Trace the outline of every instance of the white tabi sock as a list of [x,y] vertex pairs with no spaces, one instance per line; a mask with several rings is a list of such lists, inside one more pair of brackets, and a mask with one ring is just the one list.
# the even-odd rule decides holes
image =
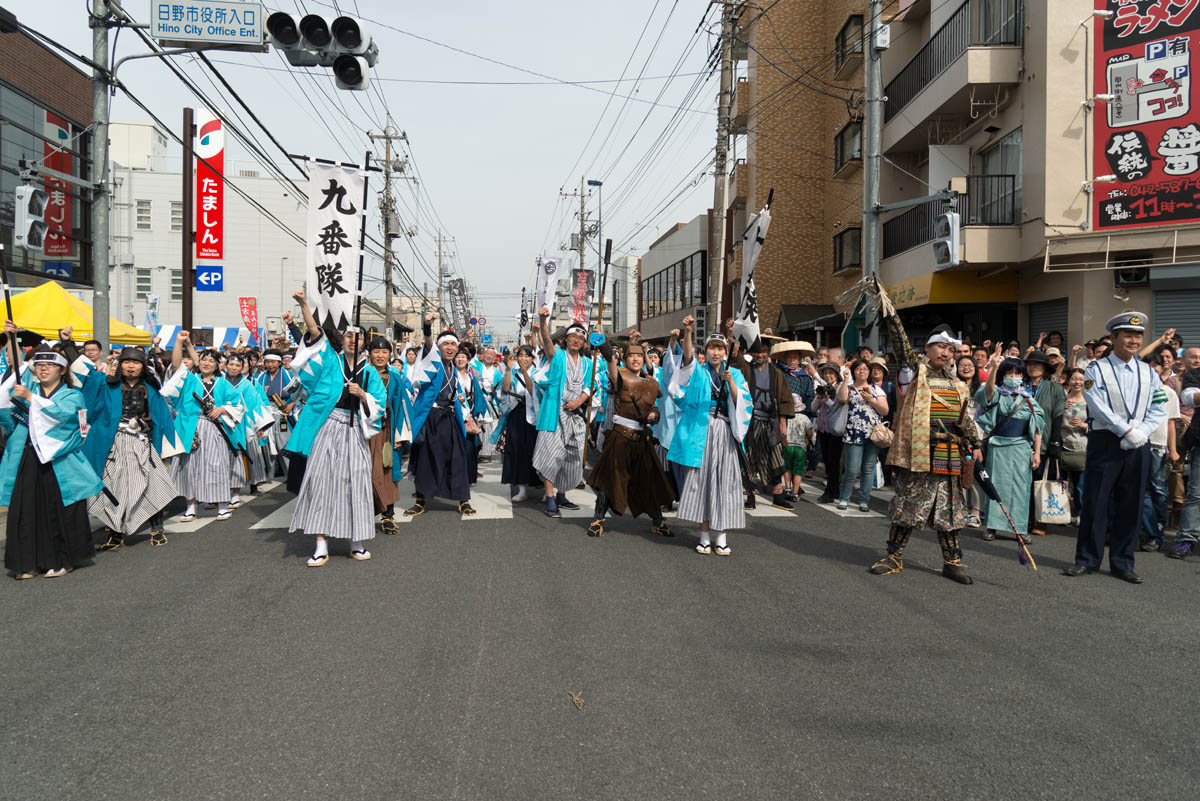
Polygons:
[[721,548],[727,547],[726,540],[726,531],[716,532],[716,547]]
[[185,516],[196,516],[196,503],[191,502],[187,504],[185,512]]
[[236,492],[232,494],[230,503],[235,504],[241,503],[241,498],[240,493]]
[[517,500],[522,501],[527,500],[526,489],[524,485],[520,485],[519,484],[520,488],[517,494],[513,496],[513,500]]
[[710,531],[706,529],[702,529],[699,531],[700,543],[701,546],[708,546],[711,544],[710,535]]
[[327,555],[328,553],[327,541],[323,539],[318,539],[315,546],[314,558],[320,558]]
[[219,503],[217,511],[219,516],[224,515],[229,513],[229,508],[227,503]]

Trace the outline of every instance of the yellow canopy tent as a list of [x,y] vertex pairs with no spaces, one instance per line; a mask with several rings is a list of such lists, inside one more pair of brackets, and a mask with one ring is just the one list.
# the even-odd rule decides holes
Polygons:
[[[69,326],[73,328],[72,338],[78,342],[93,338],[93,312],[92,307],[70,294],[60,285],[53,281],[49,281],[37,287],[12,296],[12,309],[14,321],[19,327],[33,331],[54,342],[57,338],[59,330]],[[152,334],[110,318],[109,323],[111,344],[149,346],[152,342]]]

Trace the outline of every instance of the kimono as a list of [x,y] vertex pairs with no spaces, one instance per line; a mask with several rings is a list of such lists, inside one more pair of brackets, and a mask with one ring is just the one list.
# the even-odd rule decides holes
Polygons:
[[552,359],[539,374],[538,385],[542,391],[537,423],[538,434],[534,458],[535,469],[542,478],[551,482],[558,492],[564,492],[577,486],[583,479],[583,448],[586,435],[586,405],[582,405],[573,411],[568,411],[564,404],[591,392],[592,383],[592,360],[580,354],[576,363],[569,361],[567,349],[557,348]]
[[5,552],[5,567],[18,573],[43,572],[71,567],[89,560],[94,550],[86,506],[87,499],[103,491],[103,482],[82,453],[83,440],[80,429],[80,412],[86,409],[82,392],[63,383],[49,396],[44,396],[39,383],[27,367],[22,370],[21,382],[34,394],[28,403],[11,395],[17,378],[11,372],[0,386],[0,427],[8,437],[0,467],[0,506],[8,506]]
[[[974,398],[982,411],[975,423],[988,433],[985,459],[986,466],[993,483],[1019,534],[1027,534],[1033,478],[1031,462],[1032,448],[1035,436],[1046,429],[1046,417],[1042,407],[1023,390],[1014,393],[997,387],[991,404],[986,402],[986,388],[981,387]],[[988,499],[986,511],[985,524],[988,529],[1006,531],[1010,528],[1002,510],[994,500]]]
[[509,392],[500,394],[500,407],[502,415],[493,436],[493,442],[498,441],[501,435],[505,435],[501,483],[513,485],[535,485],[540,482],[533,467],[533,457],[537,436],[536,424],[539,407],[536,385],[531,395],[522,381],[520,369],[515,366]]
[[[238,486],[243,470],[240,463],[245,451],[245,437],[241,422],[244,412],[241,394],[222,376],[213,376],[206,382],[194,373],[180,368],[163,385],[162,395],[175,413],[174,423],[183,451],[171,459],[171,475],[179,492],[185,499],[208,503],[228,503],[231,499],[231,488],[237,475]],[[214,408],[224,407],[229,410],[215,422],[202,413],[202,403],[211,402]]]
[[445,361],[437,347],[422,355],[414,370],[416,395],[411,411],[411,423],[413,435],[409,471],[413,478],[416,492],[420,499],[439,497],[463,503],[470,499],[470,487],[476,478],[471,467],[464,413],[482,416],[486,410],[483,390],[475,376],[468,371],[472,384],[471,405],[465,406],[468,394],[459,386],[458,372],[452,362]]
[[381,377],[385,376],[386,398],[384,419],[380,432],[374,435],[369,442],[372,464],[372,487],[375,512],[389,516],[400,496],[396,484],[403,476],[403,457],[396,444],[411,439],[408,423],[410,402],[408,381],[404,373],[389,365],[382,373],[373,367]]

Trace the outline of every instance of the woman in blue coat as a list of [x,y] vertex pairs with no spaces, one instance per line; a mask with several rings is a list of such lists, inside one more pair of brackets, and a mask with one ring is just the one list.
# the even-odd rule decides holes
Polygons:
[[[45,346],[35,351],[19,382],[12,372],[0,387],[0,426],[9,437],[0,466],[0,505],[8,506],[5,554],[5,565],[19,579],[29,579],[40,573],[46,577],[59,577],[90,558],[94,551],[87,511],[87,499],[104,489],[99,477],[80,451],[83,443],[79,423],[79,412],[86,408],[82,393],[72,387],[65,357]],[[15,326],[6,322],[5,330],[15,336]]]

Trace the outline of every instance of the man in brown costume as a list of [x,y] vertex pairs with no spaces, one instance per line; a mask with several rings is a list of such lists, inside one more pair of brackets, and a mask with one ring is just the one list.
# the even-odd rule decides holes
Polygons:
[[613,427],[605,436],[602,452],[587,482],[598,493],[592,522],[588,527],[589,536],[603,536],[606,511],[622,516],[627,508],[634,517],[644,512],[651,517],[654,533],[668,537],[673,535],[663,518],[662,508],[676,499],[658,458],[651,429],[658,420],[659,413],[655,403],[660,394],[658,381],[642,372],[645,362],[645,351],[642,345],[634,343],[627,348],[624,367],[619,365],[616,352],[609,346],[603,346],[602,351],[608,361],[609,384],[613,399]]

